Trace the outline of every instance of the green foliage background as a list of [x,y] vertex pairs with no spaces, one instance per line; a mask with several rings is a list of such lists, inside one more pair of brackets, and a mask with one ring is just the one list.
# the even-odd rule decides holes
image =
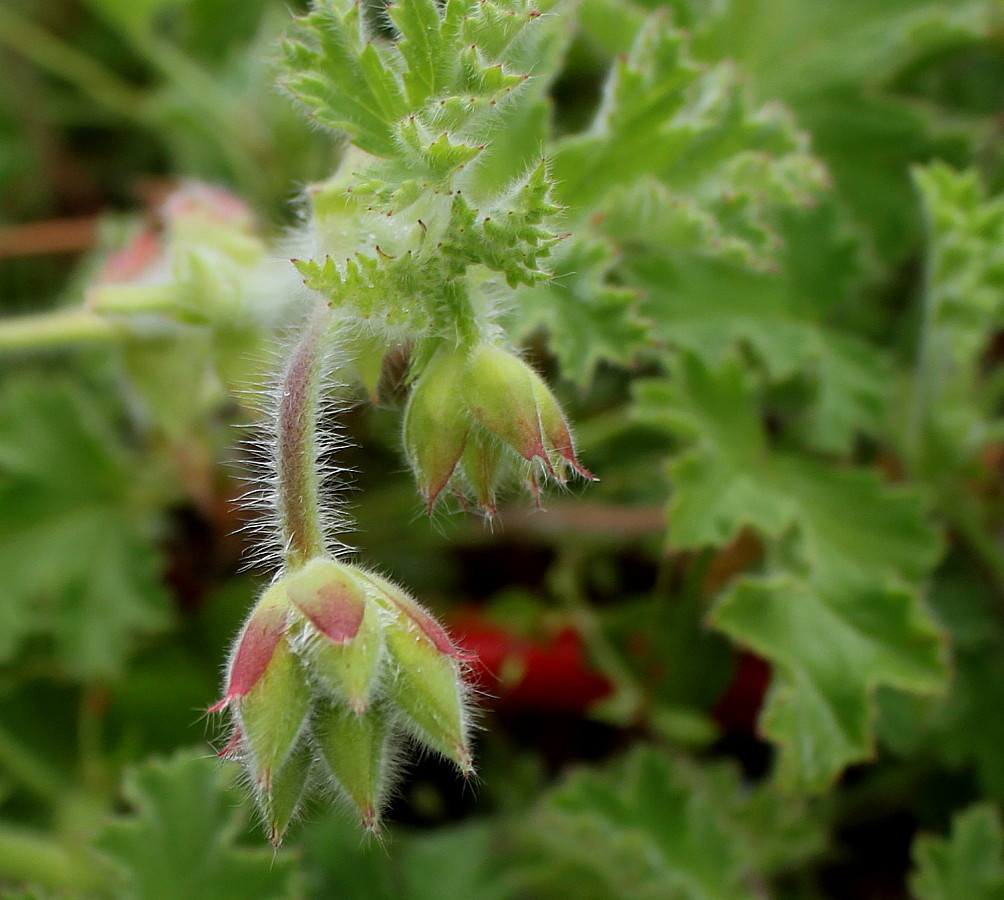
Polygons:
[[[0,366],[0,894],[13,897],[392,898],[987,898],[1004,896],[1004,725],[1001,328],[1004,323],[1004,6],[994,0],[702,0],[447,4],[402,0],[390,15],[324,2],[328,19],[291,28],[288,3],[241,0],[5,0],[0,22]],[[425,520],[398,448],[403,350],[385,365],[381,406],[352,405],[337,417],[355,444],[341,461],[359,470],[351,501],[361,558],[399,577],[447,621],[473,615],[495,635],[535,638],[569,627],[612,692],[588,708],[534,710],[485,699],[479,785],[472,792],[427,760],[409,777],[386,848],[362,842],[340,809],[311,808],[277,855],[265,850],[230,771],[212,759],[213,726],[200,713],[217,697],[219,665],[262,577],[241,571],[237,429],[254,422],[267,351],[290,325],[298,278],[241,282],[242,266],[283,266],[300,191],[358,157],[318,122],[380,159],[352,171],[369,207],[339,207],[326,187],[310,195],[316,212],[360,239],[354,268],[307,260],[298,267],[312,288],[395,313],[402,292],[418,307],[460,266],[481,266],[509,282],[500,326],[547,375],[575,421],[582,460],[602,481],[545,499],[550,511],[530,518],[518,497],[505,506],[497,531],[461,514]],[[141,228],[144,197],[182,176],[214,183],[241,197],[258,217],[261,237],[172,234],[173,288],[137,314],[119,294],[89,294],[103,258]],[[439,253],[396,259],[374,251],[371,222],[460,177],[466,196],[451,207],[467,235],[446,231]],[[98,247],[85,255],[38,251],[18,225],[99,212]],[[754,735],[722,711],[742,687],[748,653],[768,661],[772,675]],[[505,69],[471,69],[446,21],[452,9],[471,13],[468,27]],[[400,44],[401,71],[348,28],[361,16]],[[409,144],[402,117],[413,108],[416,135],[443,128],[443,141]],[[513,268],[497,245],[521,248],[535,264]],[[543,207],[569,237],[557,242],[539,222]],[[510,11],[531,22],[525,39],[507,25]],[[481,212],[515,214],[492,233]],[[274,86],[279,77],[315,121]]]

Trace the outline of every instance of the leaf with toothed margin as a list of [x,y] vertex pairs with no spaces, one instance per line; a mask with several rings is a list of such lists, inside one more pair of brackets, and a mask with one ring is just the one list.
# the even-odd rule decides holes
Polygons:
[[170,622],[166,590],[161,582],[165,563],[155,544],[161,526],[156,506],[164,502],[163,485],[171,480],[127,444],[113,412],[92,393],[59,378],[38,379],[12,376],[4,378],[0,401],[0,570],[3,574],[4,627],[0,636],[0,660],[7,661],[27,648],[48,654],[62,671],[75,678],[104,680],[117,676],[139,637],[165,629]]
[[636,290],[612,284],[609,276],[616,259],[612,247],[604,242],[573,238],[557,252],[553,262],[553,277],[547,282],[519,289],[515,296],[516,308],[511,326],[518,337],[525,337],[541,326],[547,329],[551,346],[559,361],[562,373],[581,387],[588,385],[600,363],[605,362],[629,366],[640,351],[651,346],[650,325],[638,313],[640,295]]
[[758,725],[762,733],[781,747],[777,773],[781,785],[808,791],[822,791],[848,765],[874,756],[875,689],[882,684],[914,693],[939,693],[945,689],[948,672],[943,636],[924,613],[916,591],[879,580],[815,575],[804,578],[788,574],[742,580],[724,595],[711,615],[712,624],[773,663],[774,678]]
[[684,352],[671,379],[642,383],[638,391],[637,414],[691,444],[670,465],[673,493],[669,508],[669,541],[674,547],[695,548],[724,544],[749,527],[774,551],[764,577],[744,579],[724,594],[711,616],[712,624],[774,663],[775,679],[759,726],[781,748],[780,774],[784,783],[811,790],[824,789],[846,765],[871,756],[874,693],[881,685],[923,695],[943,690],[947,679],[944,638],[923,605],[916,588],[940,555],[940,540],[925,518],[919,497],[906,490],[883,485],[874,471],[829,466],[808,456],[774,449],[763,425],[755,391],[737,359],[731,357],[717,371]]
[[917,900],[1004,900],[1004,829],[997,811],[991,804],[978,804],[954,816],[950,835],[946,839],[922,834],[914,842],[913,857],[916,868],[910,878],[910,887]]
[[777,795],[768,783],[752,789],[742,784],[732,766],[712,765],[697,766],[643,745],[603,769],[578,769],[547,795],[530,817],[525,842],[526,876],[540,900],[575,897],[579,900],[606,900],[611,897],[649,898],[663,900],[752,900],[761,895],[757,889],[766,877],[810,859],[824,848],[823,828],[811,818],[809,804]]
[[247,900],[250,896],[264,900],[285,900],[294,897],[292,860],[269,850],[242,847],[236,840],[247,825],[218,765],[200,749],[181,751],[168,760],[149,762],[125,773],[123,794],[132,812],[115,818],[101,830],[95,846],[107,858],[120,884],[121,895],[147,900],[177,900],[184,897],[220,900]]

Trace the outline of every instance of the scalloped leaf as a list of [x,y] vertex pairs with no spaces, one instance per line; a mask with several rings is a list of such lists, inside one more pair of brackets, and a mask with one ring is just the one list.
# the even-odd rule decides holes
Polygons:
[[163,561],[154,544],[158,513],[142,496],[136,475],[144,464],[134,450],[125,446],[107,411],[80,389],[61,380],[11,379],[0,396],[0,568],[3,572],[5,624],[0,642],[0,657],[10,659],[30,637],[42,637],[66,671],[80,678],[111,677],[119,672],[139,635],[157,632],[169,624],[167,593],[161,581]]
[[729,766],[696,767],[643,746],[604,771],[581,770],[573,773],[545,799],[531,821],[533,848],[527,852],[533,866],[527,874],[536,889],[534,896],[605,900],[610,897],[659,898],[663,900],[726,900],[760,896],[752,885],[819,852],[823,843],[822,832],[808,818],[804,804],[784,800],[764,786],[750,792],[742,789],[735,771]]
[[941,838],[928,835],[920,835],[914,843],[913,856],[916,867],[910,878],[911,891],[918,900],[1001,900],[1004,896],[1004,831],[997,811],[990,803],[971,807],[955,816],[949,838]]
[[97,848],[108,858],[121,880],[124,895],[142,900],[176,900],[181,897],[244,900],[250,897],[272,900],[292,899],[292,860],[271,850],[243,848],[236,840],[247,824],[226,787],[224,772],[211,754],[192,750],[180,751],[168,760],[150,762],[130,771],[125,777],[124,794],[134,813],[108,823],[97,841]]
[[673,380],[642,383],[637,406],[641,418],[680,436],[693,446],[671,463],[670,544],[681,549],[726,544],[748,526],[769,544],[765,577],[743,579],[720,600],[711,621],[733,639],[772,661],[777,676],[760,723],[765,735],[781,746],[780,777],[785,784],[820,791],[847,765],[872,755],[873,694],[882,684],[918,694],[943,691],[947,678],[944,638],[910,586],[925,577],[940,555],[940,539],[927,521],[919,497],[902,489],[884,486],[873,471],[836,468],[797,454],[772,449],[748,377],[733,357],[716,372],[684,352]]

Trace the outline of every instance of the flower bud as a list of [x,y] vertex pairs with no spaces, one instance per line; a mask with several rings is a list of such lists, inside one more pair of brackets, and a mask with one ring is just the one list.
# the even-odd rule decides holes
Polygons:
[[439,351],[428,364],[413,388],[405,411],[404,422],[404,439],[406,452],[420,489],[426,498],[430,511],[439,494],[449,481],[464,450],[470,425],[461,394],[461,384],[463,376],[463,358],[458,354],[444,350]]
[[461,654],[440,624],[408,594],[385,579],[326,557],[316,557],[284,574],[267,589],[242,628],[228,667],[224,696],[210,711],[229,709],[233,717],[230,740],[219,756],[240,761],[248,772],[271,841],[278,846],[312,778],[325,769],[314,762],[323,759],[338,789],[353,803],[366,830],[378,832],[380,811],[390,790],[396,743],[404,727],[431,749],[452,759],[466,775],[472,771]]
[[440,625],[411,598],[383,578],[367,574],[376,596],[390,614],[390,620],[385,628],[385,642],[395,666],[393,677],[387,686],[389,700],[403,713],[419,740],[456,763],[465,775],[470,774],[472,766],[467,737],[468,725],[465,707],[466,687],[458,661],[461,655]]
[[314,724],[314,736],[324,760],[339,787],[357,809],[364,829],[375,833],[379,831],[379,817],[386,791],[386,773],[389,763],[389,732],[386,711],[376,706],[359,715],[341,705],[333,705],[319,713]]
[[273,774],[280,768],[294,746],[306,719],[310,703],[310,690],[300,663],[286,641],[282,641],[276,645],[268,666],[258,681],[247,694],[236,703],[236,712],[248,758],[247,762],[253,779],[266,794],[270,792]]
[[370,693],[375,681],[381,645],[378,616],[361,585],[349,568],[327,558],[317,557],[283,580],[292,605],[308,620],[301,635],[301,657],[309,673],[333,697],[345,699],[356,713],[362,713],[368,706]]
[[461,459],[461,467],[482,512],[490,517],[496,513],[495,492],[502,466],[501,445],[493,438],[480,429],[473,428]]
[[536,402],[540,424],[549,449],[556,453],[577,472],[587,480],[596,480],[594,476],[580,464],[576,456],[572,436],[566,419],[558,403],[542,378],[531,369],[530,376]]
[[307,740],[301,739],[286,760],[273,776],[269,790],[259,792],[258,801],[267,827],[269,840],[274,846],[278,847],[287,828],[299,809],[313,766],[313,755],[311,743]]
[[550,462],[545,449],[530,368],[516,356],[496,346],[481,344],[470,354],[463,380],[463,397],[475,419],[528,461],[539,457],[550,469]]

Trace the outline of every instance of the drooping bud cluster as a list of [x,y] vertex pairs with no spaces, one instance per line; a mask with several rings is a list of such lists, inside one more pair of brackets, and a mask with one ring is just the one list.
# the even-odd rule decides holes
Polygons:
[[441,625],[397,585],[356,567],[321,555],[279,577],[264,592],[236,640],[227,669],[224,696],[210,711],[230,710],[232,717],[231,739],[221,754],[244,764],[271,841],[277,846],[311,785],[328,784],[355,809],[364,828],[378,834],[381,814],[392,788],[402,741],[410,739],[452,760],[466,778],[473,772],[469,746],[470,717],[462,656]]
[[404,417],[404,442],[408,460],[430,511],[448,484],[459,496],[473,495],[481,511],[494,515],[496,489],[507,473],[521,468],[533,492],[537,493],[537,472],[542,471],[560,483],[565,483],[569,469],[592,481],[594,477],[578,461],[568,423],[559,405],[543,379],[518,356],[494,344],[481,343],[468,350],[442,347],[434,354],[414,384]]

